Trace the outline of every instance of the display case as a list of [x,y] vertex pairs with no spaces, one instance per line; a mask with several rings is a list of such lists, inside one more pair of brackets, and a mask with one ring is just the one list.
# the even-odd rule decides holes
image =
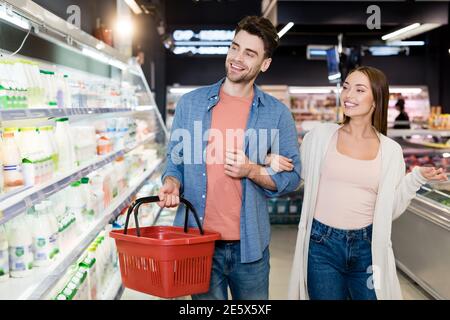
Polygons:
[[[163,167],[168,136],[152,94],[140,67],[133,59],[127,60],[113,48],[105,45],[102,50],[96,47],[99,41],[57,17],[31,1],[8,1],[11,5],[8,15],[34,26],[28,30],[54,52],[72,57],[64,60],[58,54],[38,57],[11,53],[2,46],[0,62],[0,159],[1,163],[0,186],[0,300],[47,299],[112,299],[120,295],[122,287],[118,270],[115,248],[111,245],[108,232],[112,228],[122,226],[123,212],[136,197],[157,192]],[[167,222],[170,215],[148,211],[147,221],[141,221],[143,226],[154,223],[161,215]],[[89,265],[79,270],[86,255],[97,262],[97,267],[89,271]],[[53,27],[60,32],[56,35],[49,31]],[[0,18],[0,27],[5,27],[6,22]],[[47,18],[44,29],[41,24],[43,17]],[[8,24],[6,28],[13,29],[14,25]],[[69,37],[74,43],[67,42]]]
[[200,87],[197,86],[168,86],[166,95],[167,99],[166,106],[166,126],[168,130],[170,130],[172,125],[173,120],[176,107],[179,100],[183,95],[196,89]]
[[[290,99],[290,105],[291,111],[296,122],[297,129],[301,135],[303,131],[308,130],[310,122],[331,122],[342,121],[343,117],[343,113],[342,108],[338,107],[338,99],[342,88],[337,86],[321,86],[323,87],[304,86],[298,87],[290,86],[288,90]],[[388,127],[392,129],[395,119],[399,112],[395,107],[396,102],[401,98],[405,100],[405,110],[408,114],[413,128],[420,128],[427,123],[430,112],[430,106],[428,90],[426,86],[406,86],[402,87],[396,86],[390,86],[389,90],[390,92],[388,110]],[[304,129],[304,122],[308,123]]]
[[[412,200],[405,213],[393,222],[392,237],[393,248],[396,258],[397,266],[431,295],[437,299],[450,299],[450,278],[447,274],[450,267],[450,215],[450,182],[440,182],[425,185],[417,192],[417,196]],[[421,130],[417,131],[411,131],[391,132],[392,136],[402,145],[408,172],[416,165],[444,167],[449,173],[449,166],[448,159],[450,155],[450,151],[445,142],[450,138],[450,134],[443,132]]]

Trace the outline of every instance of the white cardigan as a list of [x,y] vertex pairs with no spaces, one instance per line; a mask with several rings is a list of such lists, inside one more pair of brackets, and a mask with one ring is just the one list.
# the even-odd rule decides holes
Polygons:
[[[402,299],[400,285],[397,277],[395,261],[392,248],[391,237],[392,221],[397,218],[405,211],[416,192],[427,180],[422,176],[417,166],[411,173],[405,175],[405,166],[402,149],[398,143],[383,135],[379,134],[381,146],[382,168],[373,221],[372,240],[372,256],[373,284],[378,300],[395,299]],[[297,238],[296,247],[289,286],[288,299],[309,299],[307,287],[307,274],[309,243],[311,229],[315,208],[322,165],[332,137],[340,127],[338,124],[326,123],[318,126],[306,134],[301,146],[302,177],[304,181],[304,198]]]

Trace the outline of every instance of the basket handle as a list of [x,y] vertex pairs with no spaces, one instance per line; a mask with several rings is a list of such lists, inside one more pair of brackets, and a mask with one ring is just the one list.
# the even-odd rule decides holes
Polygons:
[[[160,200],[158,196],[148,196],[150,197],[145,197],[137,199],[129,206],[127,213],[126,221],[124,230],[124,234],[127,234],[128,229],[129,219],[134,210],[134,215],[137,234],[138,237],[140,237],[140,229],[137,217],[138,215],[139,209],[142,204],[149,203],[159,202]],[[199,228],[201,236],[205,234],[199,220],[198,215],[195,209],[191,203],[187,200],[181,197],[180,198],[180,202],[184,204],[186,208],[185,215],[184,232],[187,233],[188,231],[188,215],[190,210],[193,213],[195,220]]]

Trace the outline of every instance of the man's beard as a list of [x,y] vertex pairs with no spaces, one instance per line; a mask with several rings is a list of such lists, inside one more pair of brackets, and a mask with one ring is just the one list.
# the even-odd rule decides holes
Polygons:
[[258,76],[259,72],[260,71],[256,71],[252,73],[248,73],[238,77],[234,77],[230,76],[229,68],[230,68],[228,63],[226,63],[226,76],[231,82],[236,83],[248,83],[254,80]]

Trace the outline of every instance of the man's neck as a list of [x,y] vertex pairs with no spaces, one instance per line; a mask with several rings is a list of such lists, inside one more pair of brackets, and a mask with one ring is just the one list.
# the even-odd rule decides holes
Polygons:
[[236,83],[232,82],[227,78],[226,78],[222,87],[225,93],[231,96],[245,98],[251,98],[253,95],[253,88],[254,80],[246,83]]

